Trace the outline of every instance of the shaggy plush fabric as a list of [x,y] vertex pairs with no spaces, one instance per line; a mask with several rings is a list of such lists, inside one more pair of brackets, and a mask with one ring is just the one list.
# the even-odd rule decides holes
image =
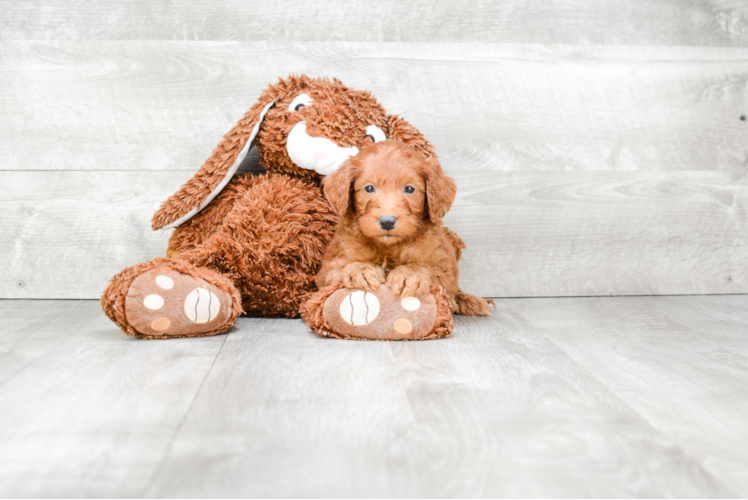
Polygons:
[[[223,179],[244,146],[263,109],[275,100],[275,105],[267,112],[256,140],[261,165],[270,172],[286,174],[319,184],[321,176],[315,172],[299,168],[291,160],[286,149],[286,142],[291,129],[301,121],[305,121],[307,134],[314,137],[324,137],[343,147],[355,146],[360,149],[372,142],[366,136],[366,126],[375,125],[383,129],[388,137],[401,136],[404,141],[415,144],[429,154],[433,154],[433,149],[418,131],[400,118],[386,115],[383,108],[368,91],[351,90],[336,79],[313,79],[303,75],[293,75],[270,86],[241,120],[222,140],[211,156],[191,180],[165,202],[153,218],[152,227],[158,229],[178,219],[199,206],[202,202]],[[286,108],[300,92],[311,96],[312,104],[297,111],[290,111]],[[390,124],[393,132],[388,133]]]
[[[313,331],[323,336],[351,340],[384,340],[388,341],[431,340],[448,336],[452,333],[454,326],[450,309],[450,297],[444,289],[436,285],[432,286],[429,293],[433,296],[436,304],[436,313],[433,325],[427,334],[419,336],[404,334],[396,334],[393,328],[392,335],[372,337],[367,326],[358,327],[363,331],[359,334],[353,333],[345,334],[333,328],[325,317],[324,310],[327,302],[336,291],[346,288],[339,283],[322,288],[301,306],[301,316]],[[395,307],[395,305],[381,300],[385,308]],[[377,296],[381,296],[381,292],[370,292]]]
[[[293,75],[267,88],[248,112],[225,137],[197,173],[163,204],[151,221],[155,230],[184,220],[171,237],[166,259],[159,259],[127,268],[113,277],[101,300],[105,313],[128,334],[146,336],[128,323],[122,311],[129,287],[137,276],[159,265],[205,280],[231,292],[233,311],[262,316],[298,317],[300,305],[316,291],[314,280],[325,250],[331,240],[338,217],[324,197],[320,185],[322,177],[316,170],[298,167],[288,155],[287,142],[292,129],[303,122],[306,135],[327,141],[311,141],[314,145],[325,144],[309,158],[341,157],[339,148],[364,149],[382,136],[366,132],[377,126],[386,138],[404,142],[426,157],[435,157],[432,147],[417,130],[400,117],[387,114],[370,92],[349,89],[340,80]],[[227,180],[241,155],[248,151],[250,137],[256,128],[257,134],[253,141],[258,150],[261,164],[269,173],[263,176],[239,175],[230,180],[211,202],[207,202]],[[209,335],[225,331],[226,324],[221,329],[200,334]]]
[[[101,298],[102,307],[106,315],[119,326],[128,335],[146,338],[165,338],[206,336],[224,332],[231,328],[242,311],[240,294],[229,278],[208,269],[196,267],[186,262],[167,259],[157,257],[149,262],[143,263],[127,268],[113,277],[110,281]],[[149,271],[160,271],[165,274],[169,271],[175,271],[201,279],[229,293],[232,298],[231,317],[228,322],[215,330],[199,333],[176,335],[147,335],[137,331],[128,322],[126,316],[126,301],[128,291],[133,281],[139,276]]]
[[178,245],[185,249],[189,229],[174,235],[175,243],[170,245],[175,260],[188,262],[196,266],[212,269],[231,279],[242,295],[242,307],[247,314],[258,316],[275,316],[298,317],[300,304],[315,290],[314,277],[326,248],[332,237],[337,218],[315,184],[277,174],[269,174],[257,177],[243,177],[234,182],[245,186],[243,197],[235,201],[232,210],[228,212],[212,235],[193,248],[180,253],[173,249]]

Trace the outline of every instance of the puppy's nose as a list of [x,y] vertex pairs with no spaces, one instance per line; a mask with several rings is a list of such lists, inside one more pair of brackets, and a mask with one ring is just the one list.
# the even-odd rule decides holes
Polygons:
[[396,223],[397,219],[395,216],[390,215],[386,215],[379,218],[379,223],[381,228],[385,230],[389,230],[393,229]]

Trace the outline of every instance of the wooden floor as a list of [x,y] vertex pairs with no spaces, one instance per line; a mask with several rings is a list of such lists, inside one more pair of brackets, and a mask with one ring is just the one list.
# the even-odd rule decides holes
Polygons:
[[124,336],[103,316],[96,301],[0,300],[0,496],[100,496],[441,497],[509,496],[600,497],[748,497],[748,295],[717,296],[500,299],[493,318],[459,318],[452,338],[414,343],[353,342],[316,337],[298,320],[242,318],[228,336],[150,342]]

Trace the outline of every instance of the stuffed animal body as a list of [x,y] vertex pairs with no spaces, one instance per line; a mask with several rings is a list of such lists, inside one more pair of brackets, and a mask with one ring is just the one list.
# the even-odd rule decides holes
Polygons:
[[[167,338],[211,335],[227,331],[242,312],[255,316],[298,317],[303,304],[306,320],[316,332],[343,338],[376,338],[385,340],[442,337],[452,331],[447,298],[437,286],[432,297],[420,297],[425,309],[420,315],[403,308],[398,298],[383,295],[377,299],[380,324],[364,315],[364,325],[354,325],[331,315],[354,290],[336,292],[340,287],[317,292],[314,279],[325,251],[332,238],[338,217],[322,194],[321,179],[337,170],[346,160],[373,143],[391,139],[405,143],[427,158],[436,157],[433,148],[419,131],[397,115],[389,115],[369,92],[350,89],[338,80],[293,75],[268,87],[248,112],[224,138],[198,172],[161,206],[152,219],[153,230],[176,228],[169,241],[167,256],[126,268],[112,278],[101,299],[103,310],[126,334],[147,338]],[[252,146],[258,149],[261,166],[268,170],[264,175],[234,174]],[[341,310],[359,303],[357,295]],[[379,324],[360,331],[354,327]]]

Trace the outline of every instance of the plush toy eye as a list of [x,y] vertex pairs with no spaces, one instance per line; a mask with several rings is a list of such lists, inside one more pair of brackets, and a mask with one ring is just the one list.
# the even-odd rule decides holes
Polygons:
[[310,97],[306,94],[300,94],[291,102],[288,108],[289,111],[298,111],[305,106],[311,105],[312,101]]
[[413,186],[409,186],[409,185],[404,188],[404,192],[408,194],[411,194],[415,192],[415,188]]
[[370,137],[373,143],[377,143],[386,140],[386,137],[384,133],[380,128],[375,125],[370,125],[366,127],[366,133],[367,131],[366,137]]
[[375,190],[374,186],[372,185],[368,185],[363,189],[368,193],[373,193]]

